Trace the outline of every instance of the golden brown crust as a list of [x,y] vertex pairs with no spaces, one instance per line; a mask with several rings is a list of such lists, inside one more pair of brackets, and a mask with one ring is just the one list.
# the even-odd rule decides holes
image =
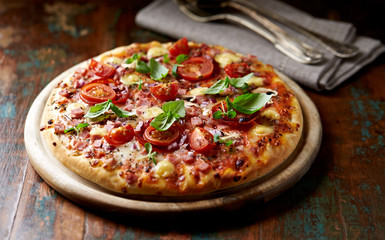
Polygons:
[[[199,178],[193,177],[194,173],[191,167],[186,165],[179,168],[179,173],[185,177],[184,181],[178,186],[170,187],[170,178],[159,178],[155,181],[153,176],[138,176],[140,184],[132,184],[125,178],[121,176],[121,168],[113,169],[112,170],[105,166],[101,165],[92,166],[90,158],[86,158],[83,154],[78,154],[75,150],[67,146],[71,145],[66,135],[55,134],[53,125],[46,128],[42,133],[47,142],[47,144],[54,154],[56,158],[68,168],[77,174],[103,187],[116,192],[120,192],[132,194],[180,196],[201,194],[230,188],[236,186],[255,180],[264,176],[280,165],[288,159],[300,140],[303,126],[302,114],[299,102],[295,96],[291,94],[290,96],[291,116],[290,123],[294,130],[283,134],[279,139],[279,146],[274,146],[269,143],[266,144],[265,149],[262,154],[257,158],[251,150],[254,143],[250,144],[246,144],[246,148],[245,152],[250,161],[248,165],[240,170],[228,169],[222,172],[220,178],[215,177],[216,172],[212,169],[199,174]],[[59,113],[52,103],[53,103],[60,89],[55,87],[47,101],[42,118],[42,125],[46,125],[50,119],[56,119]],[[138,43],[126,47],[122,47],[106,52],[93,59],[100,60],[112,56],[118,55],[125,51],[129,48],[138,46]],[[162,46],[159,42],[154,42],[147,44],[139,44],[143,47],[154,46]],[[216,49],[223,51],[228,51],[224,48],[216,45]],[[169,42],[163,46],[170,46]],[[190,45],[195,45],[198,43],[190,43]],[[282,81],[276,76],[278,82]],[[136,161],[140,160],[137,156]],[[123,161],[125,165],[127,161]],[[234,180],[236,176],[238,180]]]

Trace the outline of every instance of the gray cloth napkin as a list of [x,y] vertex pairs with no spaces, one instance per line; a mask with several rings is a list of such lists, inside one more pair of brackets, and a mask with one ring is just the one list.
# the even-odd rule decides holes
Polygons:
[[256,56],[263,62],[271,65],[302,85],[317,90],[331,90],[340,84],[385,51],[385,46],[380,41],[366,37],[355,35],[356,30],[352,24],[348,23],[315,18],[306,13],[292,7],[282,2],[269,0],[251,0],[267,9],[272,11],[306,28],[342,42],[349,42],[360,48],[360,53],[353,58],[347,59],[339,59],[316,44],[302,36],[288,29],[287,30],[293,34],[297,34],[299,39],[303,40],[309,44],[317,47],[324,52],[326,60],[322,64],[314,65],[307,65],[299,63],[289,58],[274,48],[272,44],[260,36],[253,32],[240,26],[231,23],[219,22],[200,23],[192,20],[187,17],[179,10],[174,2],[170,0],[156,0],[138,13],[136,17],[136,23],[140,26],[169,36],[177,39],[183,37],[193,41],[222,45],[237,52],[245,54],[252,54]]

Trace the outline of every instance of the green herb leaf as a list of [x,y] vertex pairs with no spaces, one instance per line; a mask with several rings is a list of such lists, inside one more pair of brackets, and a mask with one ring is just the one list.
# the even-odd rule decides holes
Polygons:
[[140,54],[139,56],[136,52],[132,57],[127,59],[126,62],[126,64],[130,64],[134,62],[136,60],[140,59]]
[[254,73],[250,73],[250,74],[243,76],[245,77],[239,78],[233,78],[229,79],[229,83],[236,88],[241,88],[243,89],[247,81],[252,77],[253,77]]
[[222,118],[223,115],[221,111],[219,110],[213,113],[213,117],[214,119],[218,119]]
[[148,154],[143,158],[147,158],[148,157],[154,164],[155,165],[157,164],[155,158],[156,152],[152,152],[152,146],[151,144],[147,142],[147,143],[144,144],[144,146]]
[[177,120],[172,114],[171,112],[166,112],[164,113],[163,113],[154,118],[153,120],[150,124],[151,126],[160,131],[165,131],[171,127],[173,123]]
[[108,110],[109,110],[110,106],[112,103],[112,101],[110,100],[108,100],[105,102],[97,104],[90,108],[90,109],[86,115],[83,117],[88,118],[95,118],[102,115],[103,114]]
[[78,124],[74,127],[69,128],[69,129],[64,130],[64,133],[69,133],[67,132],[74,131],[79,132],[81,129],[86,127],[90,125],[87,123],[80,123]]
[[233,142],[233,140],[231,140],[225,143],[225,144],[227,147],[231,145]]
[[162,106],[162,110],[165,112],[171,112],[171,114],[175,117],[179,119],[181,117],[185,117],[185,111],[184,102],[183,100],[179,100],[177,101],[171,101],[167,102]]
[[83,117],[88,118],[94,119],[98,117],[103,115],[104,113],[110,109],[119,117],[128,117],[136,115],[135,113],[126,111],[119,108],[115,105],[114,105],[110,99],[102,103],[97,104],[90,108],[89,112]]
[[227,110],[228,112],[233,110],[233,106],[232,103],[228,97],[227,95],[225,100],[227,105]]
[[173,65],[172,72],[172,73],[175,77],[179,77],[178,73],[177,72],[178,65]]
[[177,56],[176,59],[177,64],[179,64],[188,59],[189,57],[189,56],[185,54],[181,54]]
[[229,79],[227,76],[226,79],[222,80],[224,79],[218,81],[213,85],[209,88],[202,93],[209,94],[218,94],[223,91],[229,87]]
[[214,142],[219,142],[220,140],[220,135],[218,134],[214,134],[213,137]]
[[165,54],[164,57],[163,62],[165,63],[169,63],[170,61],[170,57],[169,59],[168,54]]
[[151,72],[151,70],[149,66],[144,62],[143,61],[139,61],[136,66],[136,71],[140,73],[146,74]]
[[158,116],[154,118],[152,122],[149,124],[152,126],[156,129],[160,131],[165,131],[170,128],[175,121],[182,117],[185,117],[186,113],[185,112],[184,101],[182,100],[178,100],[180,101],[170,101],[165,103],[162,107],[164,113],[159,114]]
[[227,115],[227,117],[231,119],[235,118],[236,114],[236,112],[232,110],[230,111],[228,111],[226,115]]
[[118,117],[130,117],[135,115],[137,114],[133,112],[129,112],[119,108],[115,105],[111,103],[110,108]]
[[169,71],[166,67],[160,64],[160,63],[153,59],[150,59],[149,66],[151,74],[150,77],[155,80],[159,80],[158,81],[167,76]]
[[271,96],[263,93],[247,93],[236,97],[232,103],[230,103],[234,109],[242,113],[249,114],[251,114],[257,111],[263,107],[270,100]]

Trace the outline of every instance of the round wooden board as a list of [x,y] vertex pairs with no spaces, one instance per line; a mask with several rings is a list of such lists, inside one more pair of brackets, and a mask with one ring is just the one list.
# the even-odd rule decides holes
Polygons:
[[46,102],[53,88],[66,76],[85,63],[83,62],[62,73],[47,85],[35,100],[30,109],[25,124],[24,137],[26,149],[32,165],[38,173],[52,188],[73,201],[86,207],[112,212],[139,214],[138,215],[188,212],[212,209],[228,210],[237,209],[248,203],[255,203],[266,202],[279,195],[291,187],[308,171],[318,152],[322,137],[322,128],[319,114],[313,102],[299,86],[282,73],[278,73],[296,95],[301,105],[304,117],[304,126],[302,139],[291,157],[280,166],[264,177],[248,184],[228,191],[200,196],[196,198],[182,198],[178,199],[163,197],[158,199],[152,198],[122,196],[104,189],[93,183],[77,175],[68,169],[58,160],[52,154],[41,134],[40,129],[41,116]]

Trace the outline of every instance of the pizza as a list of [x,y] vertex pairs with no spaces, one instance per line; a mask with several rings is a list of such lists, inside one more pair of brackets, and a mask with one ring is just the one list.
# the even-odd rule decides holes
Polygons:
[[296,97],[270,65],[261,63],[256,56],[239,54],[222,46],[193,42],[183,38],[175,42],[163,43],[158,42],[136,43],[111,50],[78,65],[54,87],[46,103],[42,117],[40,131],[47,145],[58,160],[75,173],[109,190],[129,195],[178,196],[200,195],[234,188],[261,178],[286,161],[295,149],[301,137],[303,122],[301,108]]

